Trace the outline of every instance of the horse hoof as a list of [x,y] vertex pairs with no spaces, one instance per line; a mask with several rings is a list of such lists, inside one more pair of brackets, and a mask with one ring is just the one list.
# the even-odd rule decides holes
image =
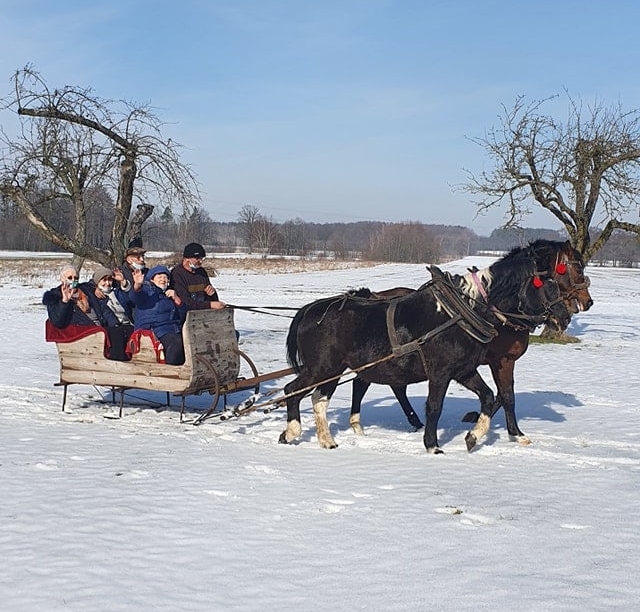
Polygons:
[[417,421],[411,421],[410,424],[414,429],[414,431],[418,431],[422,429],[424,426],[422,422],[418,419]]
[[526,446],[531,444],[532,442],[531,441],[526,435],[522,434],[523,435],[519,435],[515,436],[511,435],[509,437],[510,441],[518,443],[520,445]]
[[283,431],[280,435],[278,441],[281,444],[289,444],[288,440],[286,438],[286,431]]
[[435,448],[427,448],[427,452],[430,454],[439,455],[444,454],[444,451],[438,447],[433,447]]
[[476,446],[477,442],[477,440],[474,434],[470,432],[469,431],[465,437],[465,440],[468,452],[471,452],[474,447]]
[[477,422],[479,417],[479,413],[475,411],[470,411],[463,416],[462,421],[462,422],[475,423]]

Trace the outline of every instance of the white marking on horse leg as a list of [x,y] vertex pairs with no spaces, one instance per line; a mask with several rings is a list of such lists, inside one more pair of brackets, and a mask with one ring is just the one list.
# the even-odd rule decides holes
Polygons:
[[292,420],[287,423],[287,426],[284,432],[285,442],[289,443],[299,438],[301,434],[301,423],[297,420]]
[[331,435],[326,416],[326,412],[329,402],[328,398],[322,394],[317,388],[312,395],[312,401],[313,409],[316,425],[318,441],[321,447],[329,449],[338,447]]
[[525,435],[519,436],[513,436],[509,436],[510,441],[516,442],[521,445],[528,445],[532,443],[530,439]]
[[483,413],[480,413],[476,424],[470,433],[474,436],[476,440],[479,440],[488,433],[490,426],[491,420],[489,416]]
[[352,414],[349,419],[349,422],[355,433],[359,435],[364,435],[364,433],[360,423],[360,414]]

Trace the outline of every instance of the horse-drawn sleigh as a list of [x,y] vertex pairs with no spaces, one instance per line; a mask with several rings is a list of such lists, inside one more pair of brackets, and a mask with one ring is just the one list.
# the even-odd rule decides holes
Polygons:
[[[225,400],[227,394],[249,389],[259,393],[261,383],[291,374],[293,369],[285,369],[260,375],[253,361],[238,346],[232,308],[220,310],[196,310],[188,312],[182,331],[185,351],[184,365],[168,365],[163,362],[162,348],[151,332],[135,332],[129,342],[131,361],[116,361],[105,358],[106,333],[103,327],[72,326],[59,330],[46,321],[46,340],[56,343],[60,364],[60,379],[57,385],[64,387],[62,405],[64,411],[68,385],[83,384],[108,387],[120,394],[120,416],[122,416],[125,390],[134,389],[161,391],[171,394],[181,397],[180,420],[183,420],[186,396],[205,393],[212,394],[211,407],[193,421],[197,425],[215,411],[221,398]],[[243,362],[250,370],[251,376],[239,377]]]
[[[484,271],[471,270],[465,276],[445,274],[432,266],[433,279],[416,290],[405,290],[388,299],[351,292],[307,304],[297,311],[287,335],[287,358],[293,367],[260,375],[247,355],[238,350],[232,310],[189,312],[183,331],[186,359],[184,366],[168,366],[158,362],[157,348],[149,337],[141,336],[138,350],[129,362],[114,362],[103,358],[104,340],[96,333],[67,343],[56,340],[61,363],[60,386],[78,383],[109,386],[119,390],[131,388],[163,390],[182,397],[181,420],[187,394],[207,392],[214,394],[213,406],[193,421],[197,424],[214,414],[229,416],[229,412],[215,412],[219,397],[238,390],[254,388],[252,400],[230,414],[236,416],[260,409],[287,404],[287,426],[280,436],[280,443],[292,443],[301,432],[299,404],[302,398],[311,394],[318,440],[324,448],[336,447],[325,418],[328,402],[346,372],[355,374],[351,424],[356,432],[361,433],[359,421],[360,400],[371,382],[391,385],[409,419],[413,411],[406,397],[406,384],[429,380],[424,445],[429,452],[440,452],[437,440],[437,424],[450,380],[456,380],[476,394],[481,404],[475,427],[466,436],[469,451],[488,430],[492,415],[503,405],[510,437],[521,440],[525,438],[516,423],[513,387],[513,363],[526,351],[530,331],[545,323],[560,329],[566,327],[573,313],[589,308],[592,302],[582,260],[568,242],[538,241],[526,248],[515,249]],[[260,401],[259,383],[280,378],[295,372],[296,378],[284,386],[284,394],[265,401]],[[476,369],[483,364],[489,364],[499,393],[496,398]],[[253,376],[238,379],[240,358],[250,365]]]

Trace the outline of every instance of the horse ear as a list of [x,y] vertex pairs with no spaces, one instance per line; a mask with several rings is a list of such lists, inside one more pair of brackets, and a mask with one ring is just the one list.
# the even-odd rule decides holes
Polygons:
[[542,287],[544,283],[540,277],[536,276],[534,276],[532,280],[532,283],[534,287],[539,289],[540,288]]

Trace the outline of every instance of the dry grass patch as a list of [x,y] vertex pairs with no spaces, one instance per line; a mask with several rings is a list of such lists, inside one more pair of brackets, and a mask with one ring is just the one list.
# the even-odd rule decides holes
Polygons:
[[530,343],[535,344],[560,344],[562,345],[575,343],[579,343],[582,341],[578,338],[567,334],[563,334],[559,336],[546,337],[535,335],[530,335]]
[[[217,258],[212,256],[204,260],[204,267],[212,277],[229,272],[249,274],[269,274],[324,271],[374,267],[377,262],[318,259],[260,258]],[[57,282],[61,268],[71,262],[71,255],[62,255],[58,257],[0,258],[0,271],[2,279],[20,282],[25,285],[37,286],[42,285],[44,279],[52,279]],[[179,254],[166,257],[146,257],[148,267],[161,264],[171,267],[181,262]],[[81,272],[81,280],[87,280],[98,264],[94,262],[86,261]]]

